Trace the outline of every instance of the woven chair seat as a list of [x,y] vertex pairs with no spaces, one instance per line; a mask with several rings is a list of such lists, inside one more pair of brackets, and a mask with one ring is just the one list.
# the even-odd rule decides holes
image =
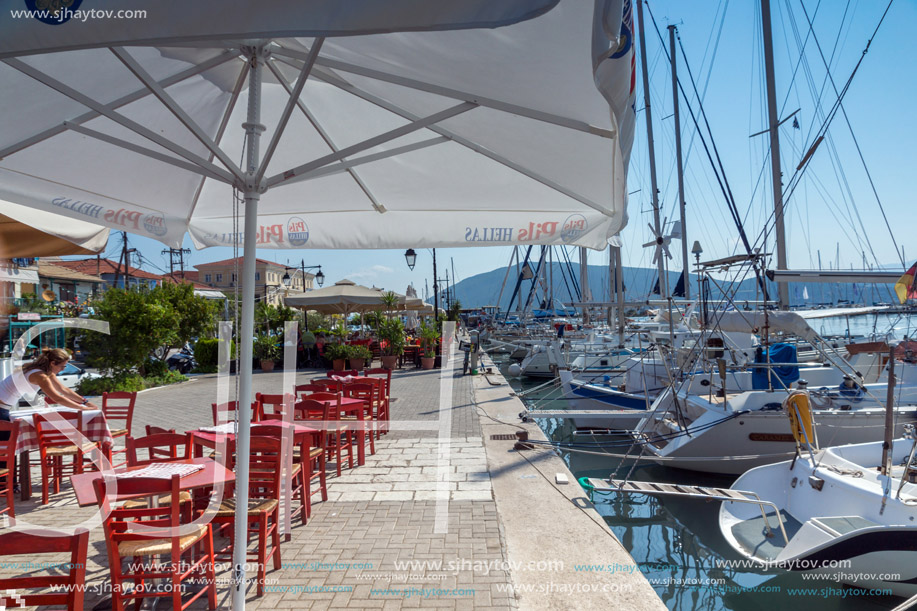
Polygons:
[[[263,512],[272,512],[279,504],[276,499],[249,499],[248,504],[248,515],[256,515]],[[215,517],[232,517],[235,515],[236,507],[235,499],[226,499],[222,501]]]
[[[123,541],[118,544],[118,548],[119,556],[123,557],[132,556],[141,556],[162,555],[171,553],[172,547],[172,541],[169,539],[153,539],[152,538],[127,541]],[[184,551],[189,548],[203,538],[207,531],[206,525],[194,525],[195,531],[190,534],[180,537],[179,542],[180,551]]]
[[[47,448],[45,451],[45,456],[60,456],[75,455],[80,452],[80,448],[75,445],[69,445],[65,446],[59,446]],[[82,453],[87,453],[97,448],[96,443],[88,443],[82,446]]]
[[[136,509],[148,507],[148,499],[135,499],[133,500],[129,500],[124,503],[123,508],[128,509]],[[180,503],[188,502],[192,500],[191,494],[186,491],[181,491],[179,495]],[[171,495],[164,495],[159,497],[159,506],[171,505]]]
[[110,429],[110,434],[111,432],[112,437],[127,436],[129,432],[128,429]]
[[1,469],[0,470],[0,477],[3,477],[9,474],[9,469],[7,468],[3,468]]

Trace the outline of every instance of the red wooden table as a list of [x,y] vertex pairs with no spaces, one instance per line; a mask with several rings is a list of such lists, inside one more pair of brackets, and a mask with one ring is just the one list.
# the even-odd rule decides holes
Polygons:
[[[37,432],[34,426],[34,414],[39,413],[45,415],[49,413],[77,413],[75,409],[58,406],[53,408],[31,408],[15,410],[10,413],[11,420],[19,422],[19,434],[15,451],[18,456],[19,472],[20,498],[24,500],[30,499],[32,490],[31,475],[30,451],[39,449]],[[109,457],[113,440],[106,420],[101,410],[83,410],[83,428],[81,432],[90,442],[100,442],[103,455]]]
[[[234,473],[212,459],[199,457],[190,459],[169,462],[199,464],[205,465],[203,469],[180,479],[181,491],[213,486],[220,483],[232,483],[235,479]],[[102,472],[91,472],[73,475],[70,478],[79,506],[93,506],[97,504],[94,482],[102,478]],[[142,465],[138,467],[122,468],[114,470],[114,477],[132,470],[144,468]],[[119,496],[116,500],[124,500],[131,497],[125,496]]]

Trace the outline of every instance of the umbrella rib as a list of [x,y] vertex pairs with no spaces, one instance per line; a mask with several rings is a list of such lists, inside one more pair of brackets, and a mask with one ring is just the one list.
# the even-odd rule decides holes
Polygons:
[[210,172],[208,169],[164,154],[142,146],[78,125],[65,121],[64,126],[73,131],[131,151],[157,160],[216,180],[223,181],[222,177],[215,173]]
[[291,178],[349,156],[353,154],[379,145],[424,128],[430,127],[434,124],[478,107],[477,103],[469,102],[465,102],[426,117],[368,139],[297,167],[278,174],[265,181],[268,188],[279,185]]
[[[373,207],[382,214],[387,210],[378,201],[365,183],[352,167],[357,164],[348,164],[344,161],[340,165],[325,168],[333,171],[326,174],[337,173],[343,171],[347,172],[372,203]],[[300,110],[333,152],[339,152],[339,148],[317,119],[299,97],[299,92],[296,94],[296,104]],[[292,95],[291,88],[274,62],[269,62],[268,67],[285,89]],[[312,64],[308,63],[310,70]]]
[[214,142],[203,130],[156,81],[124,48],[117,47],[109,49],[151,92],[195,137],[202,144],[241,182],[245,182],[245,177],[240,169]]
[[289,184],[336,174],[346,171],[351,172],[352,168],[361,165],[404,154],[450,141],[446,136],[438,136],[433,138],[391,149],[378,153],[367,155],[354,159],[341,162],[333,166],[326,166],[299,176],[287,182]]
[[[238,57],[237,53],[231,52],[225,52],[213,58],[159,81],[161,87],[168,87],[183,81]],[[33,145],[62,133],[67,130],[61,125],[57,125],[11,145],[4,149],[0,150],[0,158],[7,157]],[[146,97],[151,92],[146,88],[142,88],[126,95],[110,103],[106,106],[113,110],[134,102]],[[100,112],[90,111],[68,121],[71,124],[82,124],[100,116]]]
[[[611,216],[606,208],[595,202],[570,190],[555,182],[514,162],[443,127],[434,125],[427,128],[432,131],[514,170],[595,210],[607,216]],[[414,114],[401,108],[395,104],[362,90],[334,73],[319,69],[315,73],[316,78],[324,81],[408,120],[413,120],[417,118]]]
[[[591,125],[585,122],[481,96],[456,89],[444,87],[405,77],[390,74],[377,70],[326,57],[317,59],[318,65],[422,91],[459,100],[472,101],[481,106],[576,130],[611,139],[616,137],[616,131]],[[300,52],[283,47],[273,52],[284,55],[303,61],[304,55]]]
[[283,84],[289,95],[287,102],[257,171],[254,180],[254,184],[260,183],[272,158],[281,137],[292,114],[294,107],[299,101],[299,97],[317,58],[325,38],[321,37],[315,40],[308,56],[301,69],[296,84],[291,88],[287,87],[287,83],[274,69],[270,62],[266,62],[271,70]]
[[[225,110],[219,127],[215,136],[215,142],[221,143],[231,115],[240,96],[243,86],[246,81],[248,74],[248,64],[243,64],[238,76],[229,101]],[[196,207],[204,187],[205,181],[201,180],[198,184],[192,199],[192,202],[186,217],[186,222],[190,223],[191,217]],[[208,160],[212,162],[212,154]]]
[[106,106],[72,88],[44,73],[15,58],[7,58],[2,61],[13,68],[106,117],[128,129],[142,136],[188,160],[221,176],[227,182],[232,183],[235,179],[231,174],[191,152],[173,143],[166,138],[115,112]]

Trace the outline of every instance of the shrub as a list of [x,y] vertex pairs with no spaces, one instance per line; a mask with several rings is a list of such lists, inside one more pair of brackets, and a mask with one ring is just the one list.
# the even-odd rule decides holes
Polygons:
[[350,346],[345,346],[348,359],[357,359],[372,360],[372,353],[370,349],[362,345],[352,345]]
[[262,334],[255,338],[253,346],[253,355],[255,359],[264,360],[277,360],[280,355],[280,350],[276,344],[277,340],[271,336]]
[[396,356],[402,354],[404,350],[405,340],[405,332],[404,327],[400,319],[394,318],[383,320],[379,326],[377,334],[380,341],[383,356]]
[[324,349],[324,355],[326,359],[333,360],[345,359],[349,358],[348,346],[341,344],[331,343],[333,344],[327,344]]
[[[194,358],[198,365],[198,369],[211,369],[216,373],[219,353],[219,340],[215,338],[205,338],[197,341],[194,347]],[[234,341],[230,344],[230,359],[236,358],[236,345]]]
[[167,363],[165,361],[151,358],[147,358],[144,362],[142,370],[144,377],[155,377],[164,375],[169,371]]
[[79,383],[77,392],[82,395],[98,396],[105,392],[114,392],[118,391],[131,392],[136,392],[146,388],[143,377],[136,373],[121,373],[111,377],[106,377],[86,379],[82,379]]
[[105,392],[137,392],[151,387],[167,385],[185,381],[187,377],[175,371],[166,369],[164,373],[152,376],[144,377],[136,373],[119,374],[109,377],[81,379],[76,391],[81,395],[98,396]]

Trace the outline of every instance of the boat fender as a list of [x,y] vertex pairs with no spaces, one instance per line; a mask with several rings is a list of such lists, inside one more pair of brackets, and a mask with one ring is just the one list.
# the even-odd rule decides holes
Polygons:
[[807,438],[814,445],[815,441],[814,434],[814,425],[808,393],[804,391],[794,391],[784,400],[783,405],[790,419],[791,431],[797,443],[802,446],[807,444]]

